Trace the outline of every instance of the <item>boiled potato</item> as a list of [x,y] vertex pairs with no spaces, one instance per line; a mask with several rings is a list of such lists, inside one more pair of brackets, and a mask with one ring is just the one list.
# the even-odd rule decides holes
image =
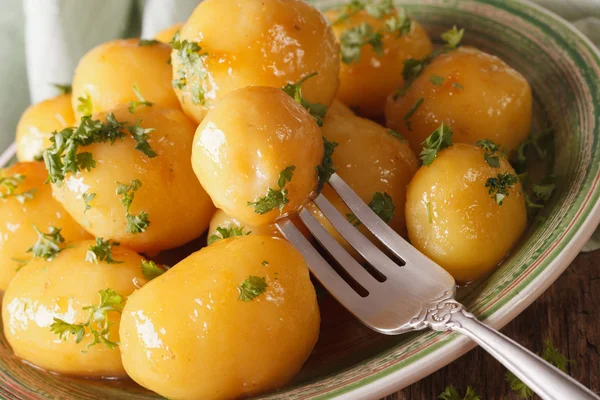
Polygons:
[[[258,235],[266,236],[281,237],[281,235],[275,225],[251,226],[242,224],[240,221],[228,215],[222,210],[217,210],[211,219],[207,237],[208,239],[208,244],[211,244],[218,240],[231,236]],[[225,236],[217,230],[219,228],[224,229],[228,232]]]
[[[84,307],[100,305],[99,291],[111,289],[125,298],[146,282],[140,268],[143,258],[134,252],[122,247],[112,247],[113,259],[121,263],[109,264],[105,261],[92,262],[86,261],[86,252],[97,243],[91,240],[71,243],[51,261],[37,258],[24,267],[13,281],[4,295],[2,313],[5,336],[17,356],[43,369],[64,374],[88,377],[126,377],[118,347],[111,348],[102,342],[88,347],[94,340],[93,335],[87,327],[80,343],[76,343],[74,335],[62,338],[50,329],[57,318],[69,324],[85,324],[90,314]],[[106,314],[110,321],[108,341],[119,342],[119,312],[111,311]],[[98,321],[98,325],[92,325],[95,330],[100,330],[102,322]]]
[[314,118],[301,106],[280,89],[269,87],[249,87],[232,92],[226,96],[209,113],[197,129],[192,150],[192,166],[202,185],[209,194],[216,206],[246,225],[257,226],[272,224],[278,216],[298,210],[306,202],[317,184],[316,167],[322,163],[324,148],[321,133]]
[[[290,82],[295,82],[312,73],[319,74],[305,83],[303,93],[309,101],[330,105],[338,88],[339,49],[332,31],[322,14],[302,0],[270,0],[241,2],[237,0],[206,0],[199,4],[184,26],[180,29],[179,48],[175,45],[172,56],[174,86],[186,114],[199,123],[218,100],[231,91],[248,86],[268,86],[280,88]],[[228,21],[224,24],[223,15]]]
[[173,38],[176,33],[179,32],[182,27],[183,27],[184,23],[177,23],[163,30],[157,34],[154,38],[155,39],[164,43],[169,44],[170,42]]
[[[333,30],[337,38],[341,43],[342,52],[340,72],[340,86],[337,96],[344,103],[352,108],[360,115],[370,117],[381,117],[384,113],[387,95],[403,84],[402,72],[405,60],[409,58],[421,59],[432,52],[432,44],[426,32],[418,22],[404,15],[403,10],[394,10],[375,16],[364,10],[355,13],[348,18],[342,17],[348,14],[347,6],[329,10],[325,14],[332,24]],[[365,25],[374,33],[381,33],[381,51],[375,51],[371,45],[367,44],[360,47],[360,54],[354,58],[347,59],[344,55],[348,50],[352,55],[356,50],[355,41],[347,38],[361,30]],[[387,28],[388,21],[394,19],[400,25],[393,29]],[[406,32],[400,32],[401,23],[406,22],[405,28]]]
[[501,206],[494,197],[496,192],[490,194],[486,182],[491,178],[497,178],[499,174],[510,174],[516,178],[515,172],[506,159],[499,155],[500,167],[495,169],[484,160],[484,149],[466,144],[456,144],[438,153],[437,157],[430,166],[424,166],[419,169],[408,187],[406,207],[406,216],[409,238],[416,248],[443,267],[461,283],[472,281],[484,275],[496,266],[516,244],[526,228],[527,216],[524,196],[519,182],[507,186],[507,195],[502,200]]
[[310,280],[307,266],[301,254],[288,242],[273,237],[251,235],[221,240],[193,254],[131,296],[124,310],[120,328],[121,348],[123,364],[131,378],[141,385],[171,399],[228,399],[248,396],[280,387],[294,376],[311,353],[319,334],[320,317],[314,288]]
[[[498,58],[473,48],[461,48],[436,57],[412,84],[404,96],[390,95],[387,102],[386,115],[387,125],[403,134],[417,153],[421,151],[421,143],[442,123],[449,125],[454,132],[453,141],[457,143],[475,143],[479,140],[490,139],[503,146],[509,156],[526,139],[530,131],[532,115],[532,97],[530,85],[522,75]],[[418,105],[415,111],[409,114]]]
[[350,108],[337,99],[334,99],[334,100],[331,105],[327,111],[327,114],[336,114],[350,116],[354,116],[355,114]]
[[138,94],[145,100],[164,107],[180,109],[179,102],[172,88],[172,76],[171,67],[168,63],[170,55],[170,46],[162,43],[157,43],[150,45],[140,45],[140,39],[128,39],[124,40],[116,40],[102,44],[91,50],[80,60],[75,72],[73,83],[72,106],[78,118],[84,115],[101,112],[108,111],[120,105],[140,101]]
[[[53,199],[51,187],[45,183],[48,174],[42,162],[25,162],[16,164],[8,168],[2,169],[0,180],[0,290],[4,291],[17,273],[32,257],[27,251],[39,239],[34,224],[40,231],[48,232],[51,226],[62,229],[61,234],[67,242],[91,237],[63,208],[58,202]],[[11,195],[11,183],[17,185]]]
[[32,105],[25,110],[21,117],[17,126],[16,135],[16,145],[17,157],[19,161],[34,161],[44,150],[50,146],[50,140],[53,131],[59,131],[75,124],[75,118],[71,104],[71,94],[63,94],[52,98]]
[[[62,184],[53,184],[54,196],[76,220],[95,236],[113,239],[139,252],[154,252],[179,246],[201,235],[207,228],[214,209],[212,202],[195,177],[190,164],[191,146],[195,127],[180,110],[166,109],[155,105],[138,107],[132,115],[125,105],[113,110],[116,120],[131,125],[140,120],[142,128],[153,129],[148,135],[148,143],[157,154],[153,159],[135,148],[136,142],[130,134],[126,134],[124,140],[118,140],[114,143],[96,143],[79,149],[79,153],[90,152],[97,165],[89,171],[82,170],[75,174],[67,174]],[[145,212],[150,223],[143,232],[135,233],[128,226],[128,213],[123,202],[125,194],[116,193],[120,183],[130,187],[135,180],[139,180],[142,186],[129,192],[135,195],[131,203],[130,220]],[[94,198],[86,201],[86,196],[95,194]],[[103,119],[103,114],[97,117]]]
[[[406,236],[404,213],[407,186],[418,167],[416,156],[402,138],[395,136],[387,129],[367,119],[330,113],[325,119],[322,133],[328,141],[338,143],[332,158],[337,173],[367,204],[371,203],[374,210],[397,232]],[[339,211],[355,224],[359,223],[339,196],[326,184],[322,193]],[[356,254],[313,203],[307,207],[313,214],[327,229],[336,238],[354,255]],[[359,225],[359,229],[366,235],[372,235],[364,225]]]

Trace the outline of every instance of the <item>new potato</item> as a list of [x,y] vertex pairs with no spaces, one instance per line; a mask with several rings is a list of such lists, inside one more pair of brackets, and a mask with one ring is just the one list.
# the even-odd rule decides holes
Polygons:
[[500,205],[491,197],[485,184],[489,178],[497,177],[498,173],[516,174],[507,160],[500,156],[500,168],[491,167],[484,159],[484,150],[476,146],[465,144],[456,144],[441,151],[431,165],[420,167],[408,187],[406,206],[406,218],[409,237],[412,244],[420,251],[443,267],[461,283],[472,281],[484,275],[496,266],[515,245],[524,232],[527,222],[527,215],[524,196],[520,182],[509,189],[509,195],[505,197]]
[[[310,280],[307,266],[301,254],[288,242],[273,237],[251,235],[218,241],[188,257],[130,297],[124,310],[120,329],[122,360],[128,373],[137,383],[173,400],[198,399],[228,399],[249,396],[280,387],[289,381],[298,371],[310,354],[318,338],[320,319],[314,288]],[[268,287],[253,300],[241,301],[238,287],[251,276],[264,278]]]
[[184,23],[177,23],[159,32],[154,38],[155,39],[160,41],[168,45],[173,38],[176,33],[179,32],[182,27],[183,27]]
[[[102,344],[87,347],[93,340],[92,334],[87,330],[81,343],[76,343],[74,337],[70,336],[67,340],[61,340],[56,333],[51,332],[50,327],[56,317],[68,323],[80,324],[86,321],[89,311],[82,308],[99,304],[99,291],[109,288],[126,297],[146,282],[141,272],[140,265],[143,258],[136,253],[123,247],[113,247],[112,252],[114,259],[123,263],[117,264],[108,264],[104,262],[93,263],[86,261],[86,253],[91,245],[95,245],[95,241],[89,240],[71,243],[51,261],[38,258],[32,260],[21,270],[6,292],[3,299],[2,314],[4,333],[16,356],[46,370],[71,375],[86,377],[125,377],[126,373],[121,362],[119,347],[111,349]],[[110,340],[119,342],[119,324],[120,316],[116,311],[108,314],[110,322]]]

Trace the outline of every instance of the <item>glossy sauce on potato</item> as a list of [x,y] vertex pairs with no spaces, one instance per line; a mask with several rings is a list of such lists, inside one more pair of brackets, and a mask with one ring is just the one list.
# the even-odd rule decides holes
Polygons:
[[[4,333],[15,354],[30,363],[47,370],[64,374],[86,377],[126,377],[118,348],[111,349],[102,344],[87,347],[93,340],[92,334],[87,330],[81,343],[76,343],[74,336],[62,341],[56,333],[51,332],[50,327],[56,317],[73,324],[84,323],[90,312],[83,307],[99,304],[99,291],[109,288],[126,297],[146,282],[141,272],[140,265],[143,258],[134,252],[122,247],[113,247],[112,252],[114,259],[123,263],[109,265],[105,262],[91,263],[86,260],[86,253],[91,245],[96,245],[95,240],[72,242],[51,261],[38,258],[31,261],[21,270],[4,295],[2,309]],[[119,324],[120,316],[116,311],[107,314],[111,323],[109,339],[113,341],[119,342]]]
[[[91,237],[63,208],[59,203],[52,198],[52,191],[50,185],[45,184],[48,174],[42,162],[25,162],[16,164],[8,168],[2,169],[2,176],[6,178],[12,177],[16,174],[24,176],[23,181],[18,184],[14,194],[21,194],[33,190],[31,199],[19,200],[15,195],[0,199],[0,291],[4,291],[16,274],[18,270],[30,260],[32,255],[26,251],[37,242],[38,235],[34,228],[34,224],[39,230],[47,233],[51,226],[62,229],[61,233],[67,242],[84,239]],[[0,191],[4,195],[8,194],[5,186]]]
[[79,108],[81,104],[80,98],[87,98],[91,99],[92,108],[91,113],[96,113],[108,111],[118,106],[139,100],[134,90],[135,84],[145,100],[164,107],[180,109],[179,102],[172,86],[172,74],[171,67],[168,63],[171,49],[167,44],[160,43],[140,46],[139,39],[128,39],[111,41],[100,45],[88,52],[80,61],[75,71],[73,82],[72,103],[73,109],[78,118],[85,114]]
[[[256,226],[271,224],[282,214],[294,212],[307,202],[317,183],[316,167],[321,164],[324,152],[322,136],[315,120],[305,109],[280,89],[268,87],[249,87],[232,92],[221,100],[215,108],[211,110],[196,131],[192,153],[192,165],[197,176],[217,207],[245,224]],[[290,167],[295,167],[291,180],[284,185],[289,202],[283,206],[282,213],[277,207],[261,215],[247,202],[255,202],[267,195],[269,188],[279,190],[279,177],[282,171]]]
[[[363,10],[340,22],[333,24],[332,28],[338,40],[348,30],[359,26],[364,23],[368,24],[374,32],[381,32],[381,55],[374,51],[371,45],[365,44],[360,49],[360,57],[358,61],[349,63],[341,62],[340,71],[340,86],[337,96],[342,102],[356,111],[359,115],[369,117],[383,117],[387,95],[403,84],[402,72],[405,60],[409,58],[422,59],[432,51],[432,44],[426,32],[418,22],[413,19],[409,32],[400,36],[395,32],[387,32],[386,27],[386,21],[394,15],[384,15],[380,18],[370,15],[367,11]],[[324,13],[330,22],[335,22],[340,16],[344,9],[333,9]]]
[[[496,57],[471,47],[462,47],[458,49],[436,57],[412,84],[404,96],[389,95],[386,110],[386,120],[388,126],[402,133],[407,139],[416,153],[421,152],[421,143],[442,123],[450,126],[454,134],[452,139],[456,143],[475,143],[479,140],[489,139],[503,146],[508,155],[513,153],[519,144],[527,138],[531,128],[532,102],[531,88],[525,78],[518,72]],[[420,99],[424,99],[408,119],[407,117]]]
[[30,106],[24,112],[21,117],[17,126],[16,136],[17,158],[21,161],[32,161],[51,145],[50,139],[53,131],[59,131],[75,124],[75,118],[72,107],[70,94],[63,94]]
[[[116,120],[131,125],[141,120],[141,127],[155,129],[148,133],[148,142],[158,156],[151,158],[134,148],[137,142],[127,133],[123,141],[118,140],[112,145],[108,142],[82,147],[79,152],[90,152],[98,165],[90,170],[67,175],[61,186],[53,184],[53,192],[55,197],[79,223],[95,236],[113,239],[137,251],[144,252],[154,252],[179,246],[201,235],[207,228],[214,209],[210,199],[194,175],[190,162],[194,126],[180,110],[166,109],[155,105],[151,107],[139,106],[134,114],[130,113],[126,105],[113,110]],[[150,224],[144,233],[127,233],[126,207],[121,203],[123,196],[116,193],[118,183],[127,185],[136,178],[143,184],[135,193],[131,206],[131,214],[147,213]],[[83,193],[95,193],[96,197],[89,202],[90,208],[87,212]]]
[[494,268],[507,254],[517,242],[525,230],[527,222],[527,215],[524,196],[520,182],[508,189],[509,195],[505,197],[500,205],[492,198],[486,185],[488,178],[497,177],[498,173],[516,174],[507,160],[501,157],[499,168],[491,167],[484,159],[484,149],[466,144],[456,144],[438,153],[437,157],[430,166],[424,166],[419,169],[408,187],[406,207],[406,215],[409,238],[413,246],[443,267],[459,282],[464,283],[478,279]]
[[[218,241],[187,258],[131,296],[124,310],[120,330],[123,363],[131,378],[141,385],[171,399],[228,399],[248,396],[281,387],[295,375],[311,352],[318,338],[320,319],[316,296],[305,261],[299,252],[286,241],[272,237],[251,235]],[[251,276],[264,279],[267,286],[258,296],[248,301],[241,301],[239,286]]]
[[[248,86],[268,86],[280,88],[290,82],[296,82],[306,75],[316,72],[317,76],[306,82],[302,90],[309,101],[330,105],[338,88],[339,49],[332,31],[322,14],[302,0],[272,0],[254,1],[224,0],[206,0],[199,4],[180,32],[180,40],[197,43],[201,49],[197,54],[206,54],[200,63],[193,66],[182,60],[177,50],[173,50],[173,79],[184,78],[186,82],[185,87],[176,90],[185,112],[197,122],[201,122],[208,110],[215,106],[216,102],[231,91]],[[202,92],[202,101],[197,95]],[[223,15],[228,21],[224,24]]]
[[162,42],[168,45],[173,38],[176,33],[179,32],[182,27],[183,27],[184,23],[183,22],[181,23],[177,23],[159,32],[154,38],[155,39]]

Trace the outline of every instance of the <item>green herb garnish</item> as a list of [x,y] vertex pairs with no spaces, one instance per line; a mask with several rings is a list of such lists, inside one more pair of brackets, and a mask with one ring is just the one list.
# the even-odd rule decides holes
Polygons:
[[496,145],[492,140],[488,139],[479,140],[476,144],[480,147],[485,150],[484,157],[485,160],[491,167],[498,168],[500,167],[500,159],[498,154],[503,155],[500,146]]
[[160,41],[153,39],[140,39],[138,43],[138,46],[152,46],[156,45],[160,43]]
[[117,261],[113,259],[112,248],[120,245],[120,243],[115,241],[107,240],[102,239],[104,238],[96,238],[96,245],[90,245],[86,254],[85,261],[92,263],[96,263],[105,261],[108,264],[118,264],[123,262],[121,261]]
[[91,207],[90,202],[96,197],[96,193],[92,193],[88,194],[89,193],[83,193],[82,196],[83,199],[85,204],[85,208],[84,213],[86,213]]
[[431,76],[430,77],[430,81],[433,85],[438,86],[442,86],[442,85],[444,81],[444,77],[442,77],[437,75],[433,75]]
[[420,97],[404,116],[403,119],[408,130],[410,131],[412,130],[411,128],[410,119],[412,116],[421,105],[423,103],[424,99],[423,97]]
[[[205,53],[200,54],[201,48],[198,43],[180,39],[179,31],[174,36],[170,43],[173,50],[172,54],[177,57],[181,64],[177,72],[177,76],[172,81],[173,87],[182,90],[186,88],[188,84],[187,74],[195,74],[199,79],[205,79],[207,75],[205,69],[203,59],[209,54]],[[191,99],[193,104],[205,105],[206,101],[204,89],[197,83],[193,83],[190,88]]]
[[501,206],[505,197],[509,196],[509,189],[513,187],[518,181],[517,177],[510,173],[498,173],[497,177],[488,178],[485,184],[485,188],[489,188],[488,192],[495,201]]
[[145,99],[141,94],[137,85],[137,84],[134,83],[133,88],[133,90],[135,94],[138,99],[138,101],[131,101],[127,104],[129,104],[129,112],[133,114],[138,106],[144,105],[145,106],[151,106],[154,104],[153,103],[146,100]]
[[250,231],[244,234],[244,226],[237,226],[231,223],[228,228],[220,227],[216,228],[217,233],[209,236],[207,240],[207,244],[209,245],[213,243],[218,240],[234,237],[241,236],[249,235],[253,232]]
[[268,286],[264,277],[250,276],[245,280],[238,286],[239,294],[238,300],[247,302],[251,301],[266,291],[267,287]]
[[438,152],[452,145],[453,144],[452,139],[453,132],[451,131],[450,127],[442,123],[438,129],[437,129],[421,143],[424,148],[420,154],[420,158],[425,166],[430,166],[437,156]]
[[79,104],[77,107],[77,111],[81,113],[85,116],[91,116],[93,112],[93,107],[91,97],[87,94],[86,93],[85,97],[78,97]]
[[277,208],[280,212],[282,214],[284,206],[290,201],[287,197],[287,190],[284,188],[287,182],[291,181],[296,167],[294,166],[289,166],[280,172],[278,180],[279,189],[275,190],[269,187],[266,195],[253,202],[247,202],[247,206],[253,206],[256,214],[265,214]]
[[333,163],[332,157],[335,149],[339,144],[336,142],[329,142],[323,135],[324,149],[324,154],[321,165],[316,167],[318,176],[318,186],[317,191],[320,192],[324,186],[329,180],[332,174],[335,173],[336,169]]
[[[142,273],[147,280],[151,280],[165,273],[166,270],[156,265],[156,262],[143,260],[140,266]],[[165,267],[167,266],[162,266]]]
[[130,213],[130,206],[135,196],[135,192],[142,186],[142,182],[138,179],[130,181],[128,185],[117,182],[117,186],[116,195],[122,196],[121,201],[126,210],[126,219],[127,221],[126,232],[135,234],[144,232],[150,224],[147,213],[143,211],[136,215]]
[[320,103],[312,103],[305,98],[302,93],[302,85],[309,79],[317,75],[317,72],[314,72],[302,78],[296,83],[288,83],[281,89],[298,103],[301,105],[316,119],[318,126],[323,126],[323,119],[327,112],[327,107]]
[[52,84],[60,93],[61,95],[65,94],[69,94],[72,93],[72,85],[70,84]]
[[440,393],[437,399],[448,400],[481,400],[480,396],[476,394],[475,390],[471,386],[467,386],[466,392],[464,396],[460,395],[456,389],[451,385],[445,388],[444,392]]
[[380,56],[383,55],[382,33],[374,31],[372,26],[365,22],[360,24],[347,30],[340,36],[341,56],[342,63],[349,64],[358,62],[361,54],[361,50],[363,46],[370,45],[375,53]]
[[10,176],[5,176],[5,172],[3,169],[0,179],[0,189],[5,189],[2,191],[0,191],[0,198],[5,199],[9,197],[14,197],[19,203],[24,204],[27,200],[31,200],[36,192],[36,188],[23,192],[17,193],[18,185],[25,181],[26,176],[22,174],[14,174]]
[[62,250],[62,245],[65,241],[64,237],[61,234],[61,228],[57,228],[53,226],[49,226],[49,232],[45,233],[39,230],[36,225],[32,225],[38,236],[38,240],[34,245],[27,250],[27,253],[32,253],[34,257],[44,259],[50,261]]
[[395,207],[391,197],[386,193],[376,192],[373,196],[369,206],[379,217],[387,223],[393,218],[395,211]]
[[387,132],[394,137],[400,140],[404,143],[406,143],[407,142],[405,138],[402,135],[402,134],[393,129],[389,128],[391,129],[387,129]]

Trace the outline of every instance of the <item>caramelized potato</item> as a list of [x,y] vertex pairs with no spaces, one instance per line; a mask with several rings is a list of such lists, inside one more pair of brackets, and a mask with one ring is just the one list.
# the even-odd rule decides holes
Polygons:
[[[339,58],[339,49],[332,31],[322,14],[302,0],[270,0],[243,2],[236,0],[206,0],[199,4],[180,32],[180,48],[174,47],[172,57],[174,86],[184,111],[191,118],[200,123],[208,111],[215,106],[216,102],[230,92],[248,86],[268,86],[280,88],[290,82],[297,82],[303,77],[316,72],[317,76],[306,82],[303,91],[309,101],[330,105],[338,88]],[[224,24],[223,15],[228,21]]]
[[[146,282],[139,268],[143,258],[134,252],[122,247],[112,247],[112,256],[119,264],[109,264],[105,261],[92,262],[86,261],[86,252],[97,243],[91,240],[71,243],[51,261],[39,258],[34,259],[22,269],[12,282],[3,298],[2,316],[5,336],[17,356],[43,369],[64,374],[88,377],[126,377],[118,347],[111,348],[102,342],[88,347],[95,339],[87,327],[79,344],[73,335],[62,338],[50,329],[57,318],[69,324],[84,324],[91,313],[85,307],[100,305],[99,292],[110,288],[125,298]],[[114,310],[105,314],[110,322],[108,340],[118,343],[120,314]]]
[[176,33],[179,32],[182,27],[183,27],[184,23],[177,23],[163,30],[157,34],[154,38],[155,39],[162,42],[168,45],[173,38]]
[[[116,120],[131,125],[141,120],[141,127],[154,130],[147,133],[149,146],[158,154],[152,158],[135,148],[136,142],[126,129],[124,140],[93,144],[79,148],[79,153],[90,152],[97,165],[89,171],[82,170],[74,174],[67,174],[62,185],[53,184],[54,196],[76,220],[95,236],[116,240],[128,247],[140,252],[154,252],[179,246],[201,235],[207,228],[214,209],[212,202],[194,175],[190,162],[194,126],[180,110],[162,108],[156,105],[149,107],[140,105],[132,115],[125,105],[113,110]],[[126,193],[116,193],[119,184],[130,185],[137,179],[142,184],[133,194],[129,221],[124,201]],[[133,216],[140,216],[145,211],[151,224],[143,231],[135,234],[129,223]],[[96,197],[86,202],[84,194],[88,196],[93,193]]]
[[449,125],[454,133],[453,139],[454,143],[475,143],[479,140],[489,139],[503,146],[509,156],[526,139],[530,131],[532,115],[532,97],[530,85],[522,75],[498,58],[473,48],[461,48],[436,57],[414,81],[404,96],[390,95],[387,102],[386,115],[387,125],[400,132],[407,138],[415,152],[421,152],[421,143],[442,123]]
[[268,87],[249,87],[232,92],[221,100],[215,108],[211,110],[196,131],[192,152],[192,166],[198,178],[216,206],[245,225],[256,226],[272,224],[280,215],[296,211],[306,202],[317,184],[316,167],[321,164],[324,152],[323,140],[315,119],[300,105],[280,89]]
[[[472,281],[486,274],[502,260],[518,241],[526,228],[527,216],[524,196],[513,169],[505,158],[500,157],[500,168],[494,168],[484,160],[484,149],[466,144],[456,144],[438,153],[437,157],[429,167],[424,166],[419,169],[408,187],[406,207],[406,216],[408,232],[411,243],[420,251],[443,267],[461,283]],[[498,178],[498,174],[510,174],[515,178],[516,184],[506,186],[508,195],[502,199],[501,206],[495,198],[495,190],[491,195],[486,184],[489,178]]]
[[50,140],[53,131],[59,131],[75,124],[75,119],[71,104],[71,94],[63,94],[30,106],[25,111],[22,115],[17,126],[16,135],[16,145],[17,157],[19,161],[34,161],[36,157],[40,156],[43,151],[51,145]]
[[[84,239],[91,237],[63,208],[58,202],[53,199],[50,185],[44,184],[48,175],[43,163],[39,162],[16,163],[8,168],[2,169],[1,175],[2,183],[0,187],[0,257],[0,290],[4,292],[19,269],[31,259],[31,253],[27,253],[28,249],[35,244],[39,237],[33,225],[43,232],[48,232],[51,227],[61,228],[61,234],[67,242]],[[16,184],[15,190],[10,194],[9,182]]]
[[[378,16],[371,15],[365,10],[359,11],[348,18],[340,21],[340,17],[346,14],[345,8],[338,8],[327,11],[325,15],[333,25],[333,30],[337,38],[342,43],[342,52],[340,72],[340,86],[337,96],[344,103],[353,109],[360,115],[370,117],[381,117],[384,113],[387,95],[403,84],[402,72],[405,60],[409,58],[421,59],[432,52],[432,44],[425,30],[417,21],[412,20],[405,33],[399,26],[391,32],[387,25],[387,21],[397,17],[399,21],[404,21],[402,10]],[[344,43],[348,34],[360,29],[363,24],[367,24],[373,32],[381,32],[381,51],[374,50],[372,46],[367,44],[360,47],[360,54],[354,59],[346,59]]]
[[99,45],[86,54],[80,61],[76,69],[73,82],[72,103],[73,110],[79,119],[83,115],[108,111],[120,105],[140,101],[136,93],[135,88],[145,100],[164,107],[180,109],[179,102],[172,87],[172,76],[171,67],[168,63],[171,49],[168,45],[161,43],[149,45],[139,45],[139,39],[128,39],[124,40],[116,40]]
[[[301,254],[288,242],[272,237],[251,235],[221,240],[191,255],[131,296],[124,310],[120,328],[121,348],[123,364],[130,377],[141,385],[171,399],[229,399],[249,396],[277,388],[289,381],[299,370],[310,354],[318,338],[320,321],[315,291],[310,279],[307,266]],[[244,362],[240,363],[242,353]]]

